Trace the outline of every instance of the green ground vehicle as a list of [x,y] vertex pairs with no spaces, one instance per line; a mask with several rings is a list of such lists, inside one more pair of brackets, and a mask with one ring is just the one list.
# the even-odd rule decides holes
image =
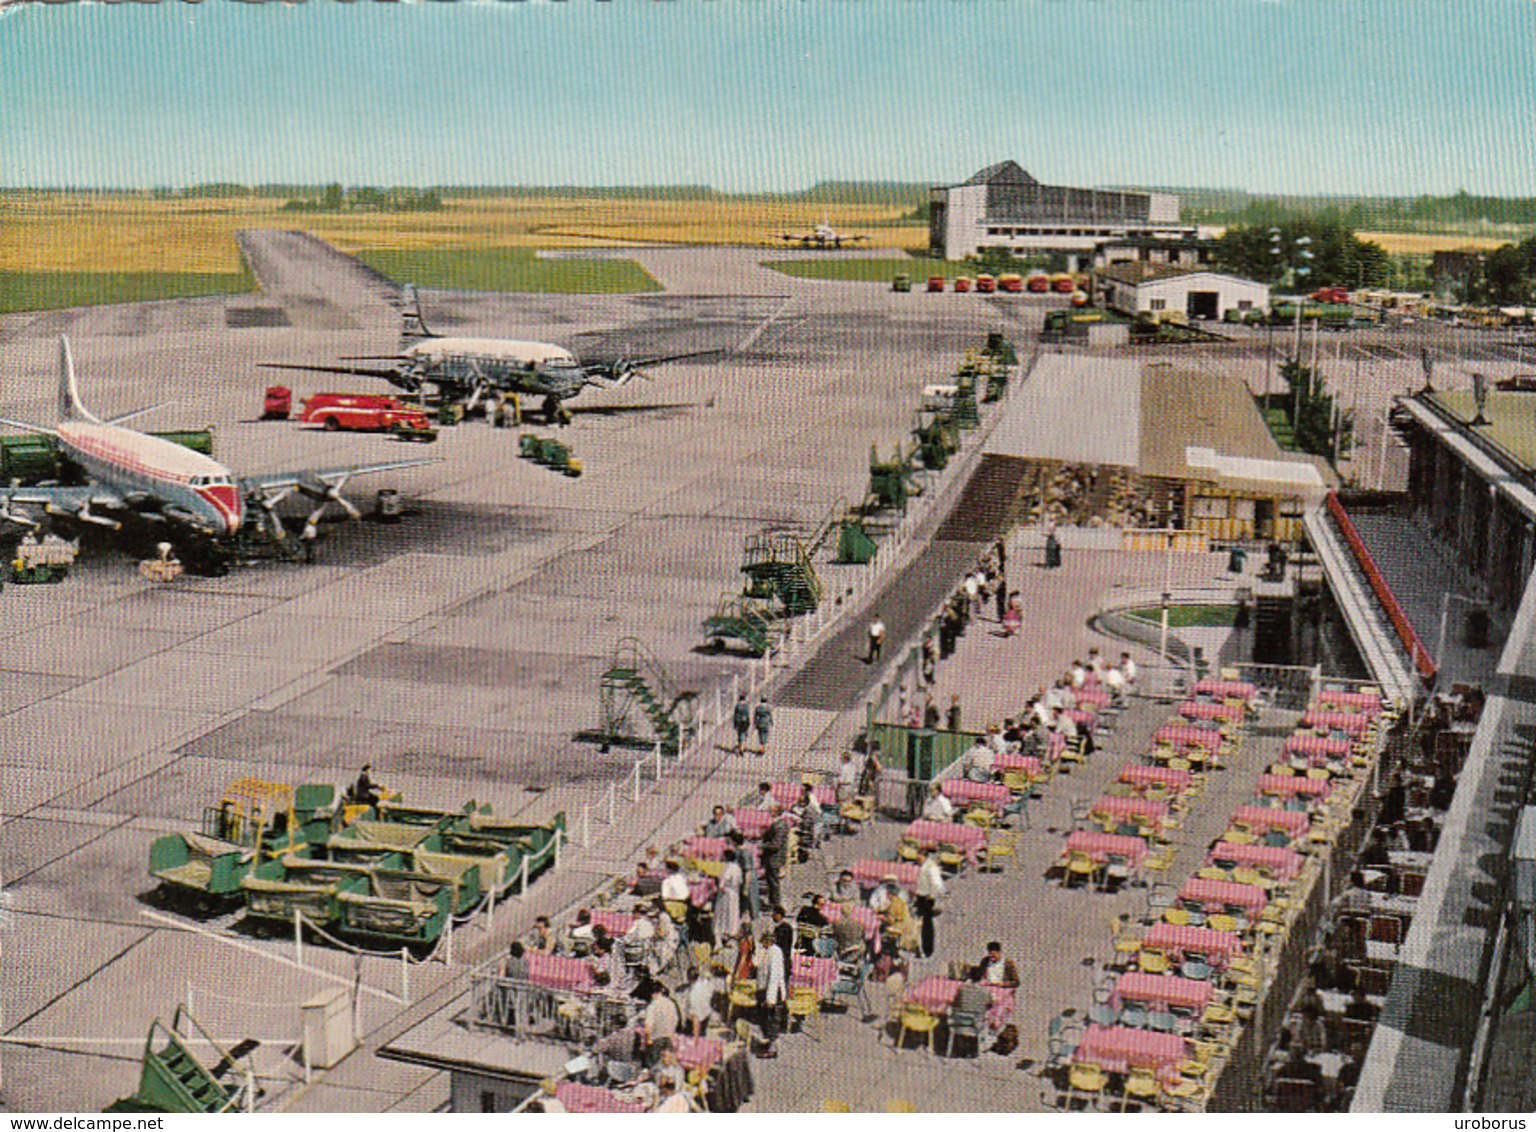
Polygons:
[[902,272],[895,275],[893,279],[892,290],[896,292],[906,293],[911,291],[912,287],[911,277],[909,273]]
[[525,433],[519,436],[519,454],[524,458],[573,478],[581,476],[583,469],[582,461],[572,455],[569,448],[557,440],[530,433]]
[[334,788],[326,784],[287,785],[247,777],[233,782],[217,805],[205,808],[199,832],[161,836],[151,843],[149,873],[161,882],[164,895],[207,903],[236,898],[241,895],[241,882],[259,862],[330,835],[329,811],[335,798]]
[[395,946],[430,945],[438,940],[454,910],[454,883],[444,878],[405,869],[374,868],[367,872],[364,885],[346,885],[337,893],[340,932],[348,937]]
[[403,854],[390,854],[373,861],[353,862],[309,859],[290,854],[260,864],[240,882],[246,903],[245,918],[258,924],[293,926],[295,913],[300,913],[309,924],[335,931],[341,919],[340,896],[342,892],[367,892],[370,873],[381,867],[400,868],[406,863]]
[[453,911],[468,911],[478,905],[485,891],[481,878],[488,877],[499,887],[506,870],[505,852],[498,846],[487,846],[477,853],[451,853],[444,850],[443,833],[433,827],[361,819],[332,836],[326,843],[326,857],[332,860],[362,863],[398,855],[416,872],[447,881],[453,890]]
[[715,612],[703,622],[703,636],[718,651],[722,650],[726,640],[740,641],[751,656],[760,657],[775,647],[778,634],[778,619],[774,616],[771,604],[766,600],[747,597],[737,594],[728,594],[723,596]]

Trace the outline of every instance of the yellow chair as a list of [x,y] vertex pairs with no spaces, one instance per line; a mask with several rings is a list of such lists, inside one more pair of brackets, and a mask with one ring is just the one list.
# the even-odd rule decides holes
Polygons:
[[915,1113],[917,1110],[911,1101],[905,1099],[898,1098],[887,1101],[885,1110],[887,1114],[900,1114]]
[[1171,962],[1166,952],[1161,948],[1142,946],[1139,951],[1137,957],[1138,966],[1143,973],[1152,974],[1167,974],[1171,967]]
[[1178,852],[1178,845],[1171,842],[1162,842],[1157,844],[1156,850],[1143,858],[1140,867],[1145,870],[1156,872],[1166,872]]
[[1236,932],[1238,928],[1238,920],[1231,915],[1218,913],[1208,917],[1206,926],[1212,930],[1224,932]]
[[967,862],[966,854],[955,845],[947,842],[940,842],[937,846],[937,855],[939,863],[943,868],[953,871],[957,871],[963,868]]
[[1257,838],[1250,832],[1234,825],[1222,835],[1221,840],[1236,844],[1256,844]]
[[1067,865],[1067,883],[1071,885],[1073,877],[1077,877],[1090,885],[1099,868],[1098,863],[1087,853],[1075,850],[1070,853]]
[[1173,925],[1190,925],[1192,917],[1188,909],[1177,907],[1169,907],[1163,911],[1163,920]]
[[680,924],[686,921],[687,913],[687,902],[669,900],[664,902],[664,908],[670,918],[676,923]]
[[1124,1078],[1122,1111],[1127,1110],[1132,1100],[1148,1105],[1156,1101],[1161,1091],[1160,1084],[1155,1072],[1152,1068],[1132,1066]]
[[897,1049],[904,1047],[908,1033],[915,1033],[925,1036],[928,1050],[932,1054],[934,1046],[934,1035],[940,1021],[940,1016],[919,1005],[911,1003],[903,1003],[900,1012],[900,1029],[897,1041]]
[[1209,1086],[1203,1081],[1194,1079],[1181,1075],[1176,1081],[1160,1083],[1163,1098],[1170,1102],[1168,1106],[1180,1110],[1187,1110],[1197,1107],[1209,1098]]
[[1136,959],[1141,947],[1141,941],[1137,936],[1123,933],[1117,935],[1114,941],[1115,961],[1116,966],[1124,967],[1128,966]]
[[921,860],[921,847],[915,839],[903,836],[897,848],[897,856],[904,860],[911,861]]
[[739,979],[733,981],[730,989],[727,1019],[738,1009],[747,1010],[754,1009],[758,1003],[758,985],[755,979]]
[[1075,1062],[1070,1066],[1068,1075],[1069,1093],[1069,1100],[1074,1093],[1083,1093],[1086,1101],[1090,1101],[1097,1107],[1098,1100],[1109,1080],[1108,1074],[1097,1064],[1084,1062]]
[[[819,1041],[819,1019],[821,1011],[818,993],[814,987],[795,987],[788,990],[787,1009],[791,1019],[798,1018],[802,1019],[802,1027]],[[812,1020],[816,1021],[817,1032],[811,1031]]]
[[1188,771],[1193,769],[1192,762],[1188,757],[1177,756],[1169,759],[1167,764],[1171,769]]
[[1004,860],[1016,858],[1020,835],[1017,831],[993,831],[987,843],[986,856],[982,871],[997,873],[1003,872]]
[[1233,870],[1232,879],[1237,883],[1268,888],[1271,882],[1256,869],[1246,866],[1239,866]]
[[1212,881],[1224,881],[1228,879],[1227,873],[1222,869],[1213,865],[1203,867],[1197,871],[1196,876],[1201,879]]
[[826,1113],[851,1113],[853,1110],[848,1101],[837,1099],[828,1098],[823,1101],[821,1108],[821,1112]]
[[1016,794],[1028,792],[1032,789],[1032,782],[1027,773],[1021,770],[1010,770],[1002,773],[1002,784],[1011,792]]
[[983,806],[975,806],[965,812],[961,819],[961,823],[985,830],[991,828],[994,822],[994,815],[991,810]]

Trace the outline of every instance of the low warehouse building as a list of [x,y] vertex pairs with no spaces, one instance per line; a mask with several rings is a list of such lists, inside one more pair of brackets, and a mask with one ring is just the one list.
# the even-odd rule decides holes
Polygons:
[[1095,283],[1105,305],[1128,315],[1150,315],[1161,321],[1222,320],[1232,310],[1242,315],[1252,311],[1266,311],[1269,305],[1269,289],[1267,285],[1207,270],[1191,270],[1186,267],[1135,262],[1113,263],[1094,271]]

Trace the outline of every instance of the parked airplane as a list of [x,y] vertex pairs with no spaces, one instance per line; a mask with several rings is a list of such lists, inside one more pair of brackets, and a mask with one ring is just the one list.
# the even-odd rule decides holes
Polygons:
[[343,357],[339,362],[392,362],[388,368],[335,365],[309,365],[263,362],[263,367],[366,376],[381,379],[416,395],[432,384],[442,402],[462,404],[470,414],[501,393],[543,398],[542,412],[549,424],[568,422],[568,414],[562,403],[582,392],[589,385],[620,387],[649,366],[722,352],[710,350],[647,358],[583,361],[562,346],[544,342],[491,338],[452,337],[435,335],[423,320],[415,287],[406,286],[402,348],[396,355]]
[[122,531],[129,523],[140,523],[163,532],[192,567],[218,571],[227,564],[233,539],[248,521],[248,505],[272,538],[280,544],[288,535],[276,508],[296,491],[316,502],[299,536],[308,547],[316,537],[318,522],[332,502],[355,519],[362,514],[340,493],[351,477],[437,462],[421,458],[323,469],[236,476],[218,461],[168,440],[121,426],[122,422],[150,410],[140,410],[102,421],[81,404],[68,339],[60,338],[59,424],[53,429],[0,416],[0,423],[53,437],[66,463],[77,469],[81,484],[0,486],[0,519],[36,530],[45,516]]
[[855,235],[840,233],[824,222],[815,226],[809,233],[780,233],[777,238],[788,243],[799,243],[802,247],[822,249],[832,248],[841,249],[845,244],[868,240],[870,236],[862,234]]

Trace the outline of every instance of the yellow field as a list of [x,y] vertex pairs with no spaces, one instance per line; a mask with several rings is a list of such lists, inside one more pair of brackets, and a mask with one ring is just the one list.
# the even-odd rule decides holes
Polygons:
[[924,224],[901,221],[899,208],[847,205],[826,208],[774,201],[622,200],[570,197],[447,200],[439,213],[284,213],[278,200],[257,199],[153,201],[149,199],[48,194],[28,198],[0,197],[0,271],[236,272],[241,268],[232,234],[244,227],[303,228],[349,252],[365,248],[574,247],[632,244],[778,244],[777,233],[807,231],[824,218],[838,230],[869,235],[865,247],[920,248],[928,241]]
[[1431,234],[1359,231],[1355,233],[1359,239],[1377,244],[1390,254],[1430,255],[1436,252],[1469,249],[1489,250],[1509,243],[1518,241],[1519,237],[1502,238],[1448,234]]

